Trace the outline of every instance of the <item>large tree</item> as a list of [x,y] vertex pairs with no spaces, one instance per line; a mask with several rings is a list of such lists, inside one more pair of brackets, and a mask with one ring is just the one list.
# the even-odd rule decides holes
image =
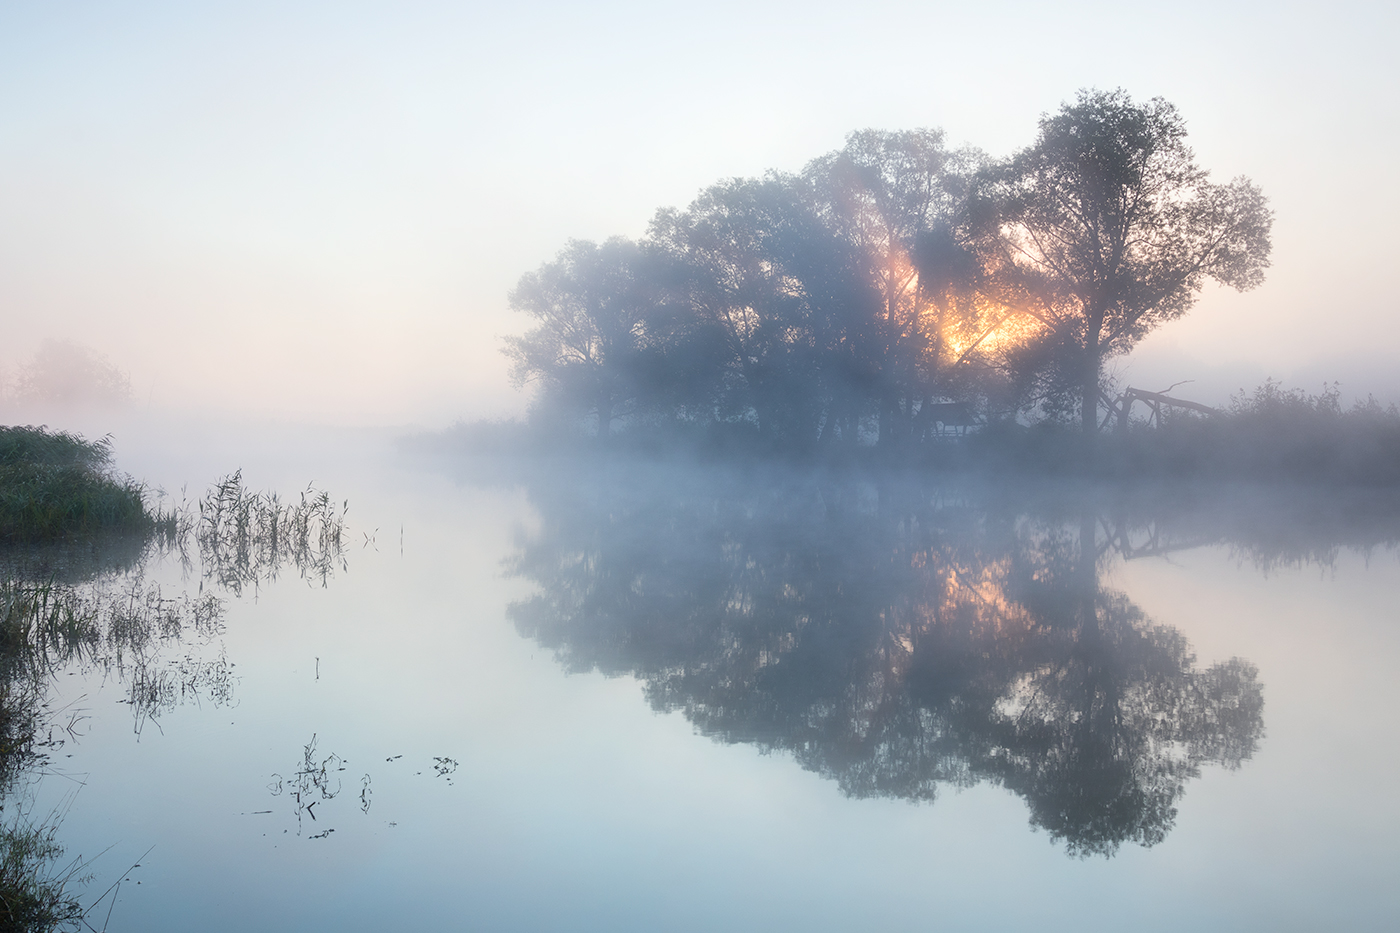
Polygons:
[[988,307],[975,296],[976,262],[966,250],[960,217],[970,178],[985,159],[975,150],[948,150],[941,130],[921,129],[899,132],[868,130],[851,133],[842,149],[809,162],[802,175],[814,211],[831,234],[847,244],[854,264],[851,273],[865,283],[876,300],[866,308],[852,309],[859,318],[857,356],[870,362],[869,400],[878,415],[880,443],[916,434],[919,415],[934,400],[958,394],[950,377],[988,325]]
[[1056,351],[1041,358],[1057,368],[1079,399],[1082,424],[1087,436],[1095,430],[1102,368],[1108,357],[1126,352],[1154,327],[1185,314],[1208,278],[1243,291],[1261,284],[1269,260],[1271,213],[1259,188],[1242,176],[1226,184],[1212,184],[1186,144],[1185,123],[1174,106],[1159,98],[1137,104],[1122,89],[1113,91],[1086,90],[1055,114],[1042,117],[1038,140],[989,178],[985,233],[1004,296],[1043,323],[1042,340]]
[[512,361],[512,379],[518,386],[536,380],[543,385],[543,403],[596,413],[598,437],[608,437],[613,420],[638,400],[644,355],[649,346],[648,317],[661,300],[643,250],[633,241],[615,236],[601,245],[589,241],[571,240],[554,261],[523,277],[508,298],[513,309],[527,313],[538,322],[526,335],[506,337],[505,353]]

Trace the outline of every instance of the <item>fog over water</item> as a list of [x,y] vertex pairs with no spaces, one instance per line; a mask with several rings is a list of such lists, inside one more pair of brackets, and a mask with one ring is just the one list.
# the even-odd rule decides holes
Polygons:
[[[844,929],[914,925],[935,914],[963,928],[1117,929],[1126,911],[1140,929],[1390,928],[1400,909],[1390,845],[1400,817],[1385,783],[1356,778],[1394,770],[1397,637],[1391,596],[1400,577],[1400,502],[1387,492],[1313,493],[1258,486],[1104,488],[1064,482],[1008,484],[895,470],[698,465],[624,457],[515,460],[405,450],[377,432],[271,432],[226,430],[242,457],[245,495],[270,486],[293,493],[307,479],[349,501],[341,545],[277,554],[262,537],[240,546],[231,517],[213,523],[209,497],[188,548],[149,555],[134,582],[129,551],[96,576],[98,597],[160,589],[166,621],[148,631],[115,614],[93,652],[58,664],[46,690],[59,727],[31,805],[63,808],[62,843],[96,862],[85,902],[130,871],[110,929],[382,929],[402,921],[512,929]],[[129,461],[156,479],[217,477],[230,453],[214,444],[196,452],[160,433],[132,443]]]
[[[4,4],[0,21],[0,425],[44,424],[104,442],[15,430],[0,436],[0,503],[17,515],[72,464],[21,463],[15,438],[90,458],[84,482],[128,477],[152,510],[129,529],[35,539],[0,529],[0,864],[33,818],[80,870],[68,888],[92,929],[129,930],[1006,930],[1400,929],[1400,807],[1388,776],[1400,771],[1400,407],[1400,327],[1388,228],[1400,204],[1394,4],[1028,3],[337,3],[284,3]],[[1034,238],[1068,230],[1054,197],[1102,165],[1157,185],[1125,237],[1123,290],[1105,304]],[[1067,140],[1112,138],[1125,161],[1085,159]]]
[[1125,88],[1141,100],[1158,94],[1181,108],[1200,162],[1220,181],[1246,174],[1262,187],[1276,212],[1273,265],[1265,286],[1247,294],[1208,289],[1193,314],[1158,331],[1127,361],[1127,381],[1152,390],[1193,378],[1192,397],[1214,403],[1271,375],[1312,391],[1339,379],[1345,392],[1400,398],[1390,362],[1400,345],[1386,229],[1400,194],[1388,165],[1400,131],[1386,119],[1398,68],[1386,45],[1397,15],[1389,4],[1188,4],[1151,12],[1102,3],[957,5],[934,3],[669,5],[610,3],[581,8],[548,2],[497,8],[476,4],[6,4],[0,22],[0,310],[5,330],[0,365],[12,375],[48,338],[83,341],[130,375],[133,398],[150,406],[344,423],[443,425],[456,419],[521,412],[526,400],[507,386],[498,337],[525,329],[504,301],[520,274],[553,256],[569,237],[640,236],[657,207],[686,205],[702,187],[726,177],[796,170],[858,129],[945,128],[951,141],[1003,156],[1030,142],[1038,118],[1084,87]]

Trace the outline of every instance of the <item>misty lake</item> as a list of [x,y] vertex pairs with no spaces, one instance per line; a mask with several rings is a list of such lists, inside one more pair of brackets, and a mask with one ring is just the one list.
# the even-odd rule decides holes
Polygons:
[[[60,843],[92,862],[84,904],[124,877],[111,907],[109,930],[803,930],[1394,929],[1400,920],[1400,806],[1392,777],[1399,772],[1400,501],[1395,495],[1245,488],[1109,490],[889,474],[647,462],[509,461],[405,451],[387,434],[252,428],[117,435],[118,466],[191,501],[238,467],[248,487],[294,497],[311,482],[348,506],[343,551],[323,566],[267,565],[230,584],[199,552],[150,558],[136,587],[222,600],[219,620],[162,638],[138,665],[94,658],[55,671],[47,699],[52,736],[45,773],[26,791],[32,814],[61,814]],[[132,585],[129,566],[104,576],[110,593]]]

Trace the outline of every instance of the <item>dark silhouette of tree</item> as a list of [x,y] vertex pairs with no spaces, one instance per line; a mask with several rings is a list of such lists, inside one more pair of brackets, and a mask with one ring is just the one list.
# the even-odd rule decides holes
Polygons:
[[523,277],[509,298],[512,309],[527,313],[539,323],[526,335],[506,338],[506,354],[512,361],[512,377],[518,386],[536,379],[544,385],[548,402],[584,408],[595,413],[599,437],[608,437],[615,417],[637,401],[639,360],[648,345],[647,318],[657,301],[653,283],[646,274],[643,253],[636,243],[615,237],[600,246],[587,241],[572,240],[554,261]]
[[762,434],[801,444],[815,434],[824,390],[819,359],[825,347],[821,314],[795,274],[792,258],[811,242],[797,246],[794,241],[809,235],[813,228],[790,178],[774,175],[761,180],[736,179],[707,189],[685,211],[663,210],[652,221],[648,237],[683,271],[682,299],[700,331],[709,335],[703,345],[722,347],[717,384],[719,390],[711,416],[717,420],[749,422]]
[[1223,185],[1211,183],[1186,144],[1185,124],[1175,107],[1158,97],[1139,105],[1122,91],[1080,91],[1076,101],[1041,119],[1038,141],[992,175],[982,196],[996,204],[979,208],[988,256],[994,256],[1003,298],[1043,322],[1042,344],[1054,351],[1035,360],[1050,389],[1077,396],[1084,432],[1095,431],[1103,361],[1128,351],[1150,330],[1187,312],[1207,278],[1244,291],[1260,284],[1269,262],[1271,215],[1261,190],[1243,176]]
[[1245,178],[1218,186],[1194,163],[1177,110],[1160,99],[1137,105],[1123,92],[1084,91],[1076,103],[1042,119],[1037,143],[998,166],[974,150],[948,150],[941,130],[861,131],[796,173],[716,183],[685,208],[658,211],[643,241],[573,242],[552,262],[523,277],[509,301],[537,321],[530,333],[506,340],[516,383],[539,382],[543,406],[608,436],[618,420],[627,428],[668,426],[744,434],[772,449],[807,451],[819,446],[918,443],[954,416],[967,424],[967,405],[1008,417],[1032,404],[1043,415],[1066,415],[1076,406],[1086,432],[1094,431],[1104,360],[1127,351],[1152,328],[1185,313],[1208,278],[1243,290],[1258,285],[1268,264],[1270,216],[1263,194]]
[[968,358],[989,322],[972,286],[977,277],[977,266],[964,244],[959,219],[972,174],[984,159],[978,152],[946,150],[942,131],[925,129],[902,132],[861,131],[851,134],[842,149],[812,161],[802,173],[819,217],[833,233],[849,246],[856,273],[874,294],[875,302],[857,311],[863,319],[857,332],[863,344],[858,351],[872,372],[871,400],[878,420],[877,434],[883,444],[916,434],[918,414],[935,399],[960,395],[950,378],[953,370]]
[[543,530],[521,546],[514,570],[539,585],[539,594],[510,608],[519,630],[552,650],[568,669],[637,676],[656,709],[682,711],[705,735],[789,753],[804,767],[834,780],[846,794],[932,801],[941,786],[996,781],[1026,799],[1033,822],[1077,854],[1110,854],[1126,841],[1151,846],[1169,832],[1185,785],[1207,761],[1234,767],[1250,756],[1263,726],[1261,691],[1251,664],[1235,659],[1201,671],[1180,632],[1150,620],[1123,595],[1100,589],[1097,569],[1103,550],[1093,512],[1076,523],[1029,519],[1017,509],[991,511],[964,497],[905,483],[729,475],[719,478],[642,471],[599,477],[545,478],[530,485]]

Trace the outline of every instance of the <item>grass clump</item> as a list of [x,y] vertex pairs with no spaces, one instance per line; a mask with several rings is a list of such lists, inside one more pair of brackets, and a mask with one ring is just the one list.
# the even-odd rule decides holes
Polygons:
[[57,826],[53,821],[35,825],[22,818],[0,829],[0,931],[46,931],[79,929],[84,913],[78,901],[66,890],[78,868],[76,864],[65,870],[56,867],[64,849],[55,841]]
[[110,471],[111,452],[109,439],[90,441],[77,434],[29,426],[0,426],[0,543],[42,543],[105,532],[148,533],[158,528],[164,517],[147,511],[143,485]]
[[349,502],[335,503],[327,493],[308,486],[297,501],[284,501],[275,493],[257,493],[245,487],[240,470],[220,480],[198,503],[199,518],[193,529],[207,574],[236,596],[245,585],[276,578],[279,569],[290,562],[306,579],[319,579],[323,586],[344,561],[344,517]]

